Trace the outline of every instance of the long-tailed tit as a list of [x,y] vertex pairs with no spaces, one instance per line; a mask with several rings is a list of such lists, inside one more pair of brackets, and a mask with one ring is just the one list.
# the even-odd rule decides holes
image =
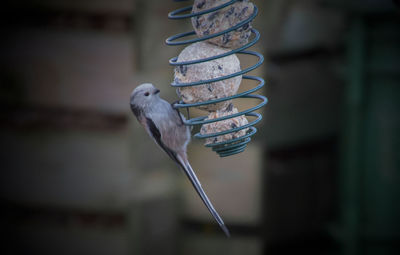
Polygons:
[[201,186],[201,185],[188,160],[186,150],[188,144],[191,136],[189,127],[183,124],[184,116],[178,110],[173,108],[171,104],[159,97],[160,90],[149,83],[139,85],[133,91],[130,98],[130,105],[132,110],[138,121],[142,124],[149,135],[168,155],[173,160],[183,169],[195,189],[210,212],[227,236],[230,236],[229,231],[221,218],[214,208]]

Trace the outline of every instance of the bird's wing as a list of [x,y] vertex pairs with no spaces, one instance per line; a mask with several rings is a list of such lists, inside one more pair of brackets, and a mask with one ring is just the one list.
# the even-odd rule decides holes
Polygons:
[[184,118],[182,114],[179,110],[179,109],[174,107],[174,105],[180,102],[179,100],[177,101],[176,101],[171,104],[170,104],[172,109],[176,111],[176,112],[179,117],[181,125],[184,125]]
[[151,137],[153,137],[155,141],[176,163],[180,164],[177,160],[175,155],[176,153],[170,149],[162,142],[161,138],[161,134],[159,130],[155,124],[150,118],[146,118],[146,120],[148,131],[149,132],[151,133]]
[[150,118],[146,118],[148,131],[149,131],[156,142],[170,157],[174,161],[182,168],[192,184],[198,194],[210,212],[224,232],[229,238],[230,234],[222,219],[214,208],[203,189],[195,173],[187,160],[186,160],[180,155],[179,155],[174,151],[169,148],[163,143],[161,138],[161,134],[159,130],[155,124]]

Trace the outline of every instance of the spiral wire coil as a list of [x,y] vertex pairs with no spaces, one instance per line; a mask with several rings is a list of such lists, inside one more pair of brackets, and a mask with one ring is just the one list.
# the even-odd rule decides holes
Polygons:
[[[213,119],[206,119],[206,116],[191,118],[184,120],[184,124],[190,126],[201,125],[233,118],[243,115],[254,118],[247,124],[224,131],[208,134],[202,134],[199,132],[194,135],[195,138],[204,139],[214,137],[236,132],[243,129],[249,129],[245,135],[233,139],[204,145],[210,147],[222,157],[233,155],[244,151],[251,138],[258,130],[253,126],[262,120],[262,114],[255,112],[266,104],[268,100],[264,95],[252,94],[264,86],[265,82],[262,78],[256,76],[244,75],[260,66],[263,62],[264,58],[259,52],[245,50],[253,45],[260,39],[260,33],[255,29],[251,27],[251,32],[254,37],[245,45],[222,54],[206,58],[195,60],[178,62],[178,57],[174,57],[169,60],[170,65],[175,66],[182,66],[196,64],[216,59],[225,57],[232,54],[239,54],[250,55],[258,58],[258,62],[252,66],[248,67],[243,70],[228,75],[206,80],[202,80],[188,83],[180,83],[172,82],[171,86],[176,88],[180,87],[197,86],[227,79],[237,76],[242,75],[242,79],[252,80],[259,82],[256,86],[246,91],[230,96],[202,102],[188,104],[181,101],[173,105],[176,108],[187,108],[196,107],[239,98],[254,99],[260,101],[258,105],[234,114]],[[170,37],[166,39],[166,44],[175,46],[184,45],[206,40],[223,35],[239,28],[249,23],[256,17],[258,10],[254,5],[254,10],[250,17],[231,27],[223,31],[198,38],[184,40],[185,37],[196,35],[195,31],[181,33]],[[212,8],[194,13],[186,13],[192,11],[192,6],[181,8],[171,12],[167,15],[171,19],[185,19],[195,17],[222,9],[237,2],[239,0],[232,0],[228,2]]]

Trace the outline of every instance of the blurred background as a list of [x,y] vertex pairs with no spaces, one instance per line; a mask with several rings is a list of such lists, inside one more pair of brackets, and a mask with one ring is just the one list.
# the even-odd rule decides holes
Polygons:
[[[264,117],[253,140],[243,153],[223,159],[202,145],[203,141],[194,140],[189,147],[189,157],[208,195],[232,232],[232,237],[228,240],[215,223],[180,170],[147,136],[130,112],[129,97],[133,88],[144,82],[152,82],[160,88],[162,96],[172,102],[178,99],[170,83],[173,79],[173,69],[167,62],[184,48],[165,45],[165,39],[174,34],[192,29],[189,20],[176,21],[167,19],[167,13],[192,2],[144,0],[56,0],[19,0],[3,3],[1,8],[0,87],[0,135],[1,147],[0,204],[1,254],[111,254],[115,255],[148,254],[399,254],[400,236],[400,36],[399,1],[383,0],[253,0],[260,12],[253,24],[261,33],[261,40],[252,49],[264,53],[265,63],[253,73],[266,79],[266,86],[261,93],[269,97],[269,104],[261,110]],[[243,68],[256,60],[241,59]],[[245,101],[240,108],[249,107]]]

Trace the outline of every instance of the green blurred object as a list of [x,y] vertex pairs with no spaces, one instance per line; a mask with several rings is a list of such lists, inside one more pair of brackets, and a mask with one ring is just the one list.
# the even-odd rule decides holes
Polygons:
[[400,19],[395,9],[383,9],[379,11],[371,4],[370,9],[366,3],[360,11],[351,7],[351,15],[352,19],[348,38],[347,49],[348,65],[347,72],[348,82],[345,90],[344,109],[344,124],[343,128],[340,182],[341,195],[340,200],[340,230],[337,236],[342,245],[342,254],[399,254],[400,232],[400,114],[400,35],[399,31]]

